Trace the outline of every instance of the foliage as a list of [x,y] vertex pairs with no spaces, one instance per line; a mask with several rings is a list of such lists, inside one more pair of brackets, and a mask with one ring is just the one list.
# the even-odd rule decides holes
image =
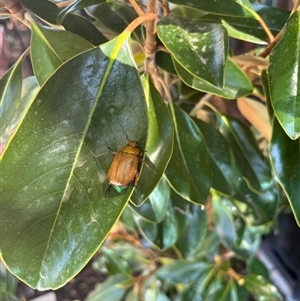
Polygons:
[[[0,195],[1,201],[0,251],[4,263],[12,273],[32,287],[41,290],[58,288],[74,277],[97,251],[121,216],[125,231],[116,240],[110,233],[108,246],[102,247],[99,266],[112,274],[87,300],[105,300],[115,294],[113,300],[140,300],[142,295],[147,300],[245,300],[249,294],[260,300],[273,300],[281,298],[275,287],[269,282],[268,275],[254,272],[262,265],[254,258],[262,235],[269,232],[280,207],[289,205],[300,225],[300,148],[299,49],[299,13],[296,2],[292,12],[243,0],[236,1],[228,0],[217,1],[193,0],[147,1],[147,9],[133,1],[76,0],[71,3],[43,0],[21,0],[18,13],[12,12],[4,0],[3,8],[32,28],[30,53],[34,76],[22,80],[22,61],[27,53],[22,56],[1,79]],[[129,139],[138,141],[146,164],[139,163],[139,183],[122,194],[107,189],[107,171],[113,159],[112,153],[127,145]],[[250,42],[258,47],[252,52],[237,56],[231,44],[238,40]],[[231,107],[237,105],[239,112],[233,117],[215,104],[220,102]],[[124,239],[141,233],[143,240]]]

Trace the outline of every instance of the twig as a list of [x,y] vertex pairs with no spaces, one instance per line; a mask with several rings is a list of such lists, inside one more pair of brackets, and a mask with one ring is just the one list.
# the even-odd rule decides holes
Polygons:
[[128,0],[133,7],[136,12],[139,16],[142,16],[144,13],[140,7],[136,2],[135,0]]

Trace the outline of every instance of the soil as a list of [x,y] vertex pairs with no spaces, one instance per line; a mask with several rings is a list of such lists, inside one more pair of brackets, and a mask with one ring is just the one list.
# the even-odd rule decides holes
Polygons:
[[[100,273],[92,267],[92,261],[87,264],[87,265],[79,274],[64,286],[54,292],[56,295],[57,301],[73,301],[78,300],[83,301],[90,292],[94,289],[96,284],[104,281],[108,276]],[[17,289],[17,295],[21,301],[31,300],[46,293],[50,292],[50,290],[46,291],[41,291],[35,290],[29,287],[23,282],[19,281]]]

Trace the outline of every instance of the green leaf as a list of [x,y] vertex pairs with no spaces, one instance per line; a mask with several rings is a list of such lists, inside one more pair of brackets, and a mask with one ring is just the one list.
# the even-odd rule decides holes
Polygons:
[[252,8],[251,4],[246,0],[216,0],[212,1],[202,0],[192,0],[188,1],[182,0],[168,0],[168,2],[174,3],[180,5],[182,5],[208,12],[225,16],[241,17],[248,18],[252,18],[256,19],[257,17],[255,13]]
[[225,78],[224,87],[221,89],[208,83],[201,80],[195,77],[191,74],[178,63],[174,59],[173,61],[176,71],[178,75],[182,80],[185,84],[197,90],[217,95],[221,97],[229,99],[233,99],[241,97],[247,95],[252,92],[252,84],[240,68],[236,66],[233,62],[228,59],[225,72]]
[[7,144],[13,133],[10,132],[9,127],[14,116],[17,110],[20,103],[21,94],[22,88],[22,59],[19,59],[4,75],[0,80],[0,142],[0,159],[5,148]]
[[141,207],[132,207],[136,212],[146,219],[150,221],[157,222],[161,222],[165,216],[169,207],[171,189],[168,183],[163,176],[160,181],[150,195],[147,201],[143,203]]
[[110,301],[114,300],[115,301],[119,301],[123,300],[124,296],[125,296],[128,289],[127,287],[129,281],[129,277],[126,276],[121,274],[117,274],[117,275],[110,276],[107,280],[102,283],[97,285],[95,289],[90,293],[89,294],[85,300],[86,301]]
[[87,7],[93,5],[105,2],[105,0],[77,0],[73,2],[73,3],[61,10],[57,17],[57,24],[61,24],[66,16],[68,14],[76,10],[79,10]]
[[168,283],[179,284],[188,283],[197,280],[201,274],[208,269],[212,267],[209,263],[198,261],[176,260],[170,264],[165,265],[156,271],[156,276],[160,279]]
[[70,14],[63,20],[62,24],[66,30],[67,30],[80,36],[90,42],[91,44],[96,45],[100,45],[106,42],[107,42],[107,38],[101,34],[101,32],[90,22],[85,18],[79,15],[75,14]]
[[56,18],[60,11],[59,7],[54,3],[48,0],[20,0],[21,4],[28,10],[40,19],[53,24],[56,24]]
[[[228,31],[228,35],[235,38],[254,43],[264,45],[269,41],[268,37],[265,31],[257,20],[238,16],[228,16],[211,14],[207,14],[199,18],[199,16],[196,18],[203,22],[219,23],[223,24]],[[270,30],[276,36],[284,26],[289,16],[290,12],[286,10],[281,9],[267,5],[253,4],[253,8],[258,15],[262,18]]]
[[276,287],[264,279],[261,275],[249,274],[244,277],[245,281],[245,287],[254,298],[259,301],[266,301],[283,300],[282,296],[281,296]]
[[273,132],[272,137],[270,143],[270,150],[271,162],[277,179],[284,191],[289,201],[298,225],[300,225],[300,197],[299,199],[300,191],[300,168],[299,170],[300,162],[300,137],[296,140],[291,140],[286,134],[280,125],[276,118],[274,118],[273,123]]
[[212,265],[208,264],[207,265],[207,266],[202,269],[202,273],[199,274],[198,278],[189,285],[185,287],[183,292],[182,293],[180,301],[187,301],[185,300],[194,301],[202,301],[209,286],[209,284],[214,279],[216,272]]
[[222,88],[224,83],[224,75],[228,49],[228,39],[226,31],[221,25],[202,23],[198,21],[187,19],[171,14],[162,19],[158,24],[157,31],[159,38],[175,59],[176,61],[192,75],[212,85]]
[[[23,80],[22,85],[22,91],[20,99],[16,94],[18,93],[18,85],[16,81],[11,78],[9,81],[9,83],[14,85],[12,90],[8,89],[5,91],[7,99],[13,99],[13,102],[19,100],[16,108],[11,103],[9,106],[10,109],[16,109],[10,117],[11,118],[0,138],[0,161],[4,153],[5,147],[8,146],[15,132],[19,126],[22,121],[34,98],[39,88],[36,78],[32,76],[33,77],[28,77]],[[5,117],[10,114],[7,112],[5,112]],[[1,82],[0,83],[0,87],[4,87]],[[3,108],[1,104],[0,111],[1,112]],[[2,122],[2,116],[1,118],[1,124]],[[5,100],[3,104],[4,106]],[[2,149],[2,156],[1,154]]]
[[276,188],[271,188],[265,192],[259,193],[253,192],[247,185],[245,181],[242,181],[242,184],[239,190],[230,200],[244,219],[251,225],[261,225],[269,222],[273,220],[275,216],[278,209],[278,192]]
[[209,152],[210,156],[210,166],[212,173],[212,187],[221,192],[231,195],[237,190],[240,185],[240,179],[242,175],[240,170],[235,160],[227,142],[225,138],[213,127],[202,121],[196,118],[195,121],[200,130],[205,142]]
[[176,219],[178,224],[179,238],[176,243],[176,247],[185,258],[195,253],[198,248],[202,242],[207,232],[207,217],[205,209],[200,206],[196,204],[189,204],[177,194],[173,192],[172,195],[172,204],[174,208],[175,214]]
[[119,195],[111,189],[105,196],[104,192],[108,187],[107,172],[112,161],[112,156],[107,147],[116,151],[128,143],[126,136],[139,142],[142,150],[146,144],[148,123],[146,102],[139,76],[130,51],[129,36],[124,34],[108,43],[85,52],[64,63],[47,81],[41,89],[0,163],[1,172],[0,176],[1,212],[0,236],[2,257],[9,270],[32,287],[42,290],[50,288],[58,288],[74,277],[97,250],[122,212],[133,190],[132,186],[125,194]]
[[243,174],[243,176],[249,186],[257,192],[261,192],[270,188],[273,184],[273,179],[268,161],[265,158],[260,151],[254,136],[249,128],[248,128],[235,118],[223,115],[222,114],[221,131],[223,135],[224,135],[234,154],[237,162]]
[[146,151],[145,161],[149,164],[148,169],[145,165],[142,167],[143,172],[139,179],[139,189],[136,189],[131,199],[132,203],[139,207],[148,197],[154,189],[162,177],[164,172],[171,157],[173,146],[173,129],[171,117],[165,104],[162,98],[155,88],[148,76],[146,77],[142,77],[142,83],[147,102],[149,123],[148,138],[145,151]]
[[198,128],[193,121],[188,115],[175,105],[170,105],[175,131],[175,137],[173,153],[166,171],[167,178],[172,188],[185,199],[192,202],[205,204],[210,186],[210,172],[208,164],[208,155],[207,150],[200,132]]
[[238,238],[235,231],[234,221],[231,213],[227,207],[223,205],[219,199],[213,198],[213,211],[215,216],[216,230],[222,242],[226,248],[234,252],[237,257],[244,258],[248,258],[254,255],[258,248],[260,243],[259,234],[253,237],[250,235],[245,235],[240,243],[236,244]]
[[283,35],[270,54],[270,65],[268,70],[270,90],[270,94],[275,115],[278,119],[279,122],[289,137],[294,140],[300,137],[300,75],[300,70],[299,66],[300,62],[300,43],[298,38],[299,36],[300,12],[296,10],[287,22]]
[[[121,2],[113,1],[115,2],[110,2],[102,3],[88,7],[85,9],[87,13],[97,21],[96,24],[100,31],[107,36],[109,34],[113,36],[121,33],[127,26],[129,24],[138,17],[138,16],[134,9],[126,4]],[[136,40],[139,40],[142,36],[141,27],[138,27],[131,36]]]
[[100,249],[103,253],[103,255],[105,262],[106,267],[109,274],[122,274],[126,276],[131,276],[131,272],[128,264],[124,258],[112,250],[105,248]]
[[[31,23],[32,27],[31,48],[31,57],[34,73],[40,85],[42,85],[49,77],[62,63],[80,53],[94,47],[94,46],[84,39],[77,35],[70,32],[44,27],[35,23]],[[43,60],[43,64],[41,64],[41,60]]]
[[147,220],[143,218],[139,215],[135,213],[135,219],[143,235],[146,237],[161,250],[165,250],[173,246],[176,242],[178,238],[178,224],[174,214],[174,210],[172,206],[169,206],[168,210],[165,216],[163,221],[159,223],[154,223]]

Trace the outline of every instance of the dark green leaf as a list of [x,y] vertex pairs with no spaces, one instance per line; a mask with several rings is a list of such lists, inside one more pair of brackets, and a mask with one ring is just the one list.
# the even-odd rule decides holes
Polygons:
[[195,121],[199,128],[201,132],[209,152],[210,156],[210,166],[212,173],[212,187],[226,194],[233,194],[238,188],[240,184],[240,179],[242,175],[240,170],[234,159],[233,155],[230,149],[226,140],[215,128],[200,120],[196,119]]
[[182,67],[186,69],[189,73],[207,83],[222,88],[224,83],[224,77],[228,48],[228,39],[226,31],[221,25],[202,23],[201,22],[187,19],[171,14],[162,19],[158,24],[157,30],[159,38],[175,59]]
[[105,248],[100,249],[102,250],[105,262],[106,267],[109,274],[122,274],[126,276],[131,276],[131,272],[127,262],[124,258],[112,250]]
[[166,52],[162,51],[158,51],[155,56],[156,62],[159,67],[165,71],[169,72],[170,74],[177,75],[176,71],[174,67],[172,59],[170,54]]
[[185,199],[197,203],[205,204],[210,186],[210,173],[208,163],[208,155],[205,144],[198,128],[193,121],[188,115],[175,105],[170,106],[173,117],[174,129],[176,127],[173,154],[166,170],[166,176],[172,188]]
[[20,0],[21,4],[28,10],[34,14],[34,15],[43,20],[50,23],[55,24],[56,24],[56,18],[60,11],[59,7],[54,3],[50,1],[46,0]]
[[158,278],[169,283],[179,284],[192,282],[198,280],[199,276],[209,269],[212,268],[211,264],[205,263],[207,262],[195,261],[176,260],[170,264],[165,265],[156,271],[156,275]]
[[113,159],[108,147],[116,151],[127,144],[127,136],[140,142],[141,150],[146,146],[148,122],[146,102],[139,76],[130,51],[129,36],[123,35],[99,48],[87,51],[64,63],[45,83],[31,106],[0,164],[1,223],[0,235],[2,258],[11,271],[31,286],[41,290],[62,286],[80,270],[97,250],[120,215],[133,191],[133,186],[122,196],[111,190],[104,195],[107,186],[107,171]]
[[147,201],[143,203],[140,207],[132,207],[135,211],[146,219],[150,221],[157,222],[161,222],[165,216],[166,212],[169,207],[171,189],[165,178],[166,177],[162,177],[160,181],[156,187],[150,195]]
[[195,280],[190,285],[186,286],[185,287],[183,292],[182,293],[180,301],[187,301],[185,300],[194,301],[202,301],[204,300],[205,292],[207,291],[209,284],[214,278],[216,273],[212,265],[208,264],[202,268],[201,272]]
[[[138,17],[137,13],[135,12],[133,8],[129,6],[124,3],[118,2],[109,2],[103,3],[86,8],[86,12],[91,16],[97,20],[97,28],[104,34],[110,34],[114,36],[121,33],[132,21]],[[133,34],[133,36],[137,41],[142,36],[140,27],[138,27]]]
[[235,65],[232,61],[228,60],[226,66],[224,87],[221,89],[208,83],[201,80],[195,77],[191,74],[178,63],[174,60],[173,62],[178,75],[183,81],[187,85],[197,90],[217,95],[221,97],[229,99],[233,99],[244,96],[252,92],[252,84],[240,68]]
[[171,117],[165,104],[162,98],[153,85],[149,77],[142,77],[142,84],[143,86],[148,108],[148,117],[149,123],[148,138],[145,150],[146,152],[145,160],[149,166],[148,168],[144,164],[142,168],[143,172],[139,179],[139,187],[132,196],[131,200],[135,205],[139,206],[147,199],[158,183],[163,175],[171,156],[173,147],[173,129]]
[[[8,145],[20,123],[23,119],[27,111],[30,106],[39,87],[35,77],[28,77],[23,80],[22,85],[22,92],[20,100],[16,95],[18,92],[18,85],[14,80],[10,79],[10,82],[15,84],[12,90],[7,90],[9,93],[9,98],[12,98],[14,101],[19,99],[18,105],[15,109],[14,115],[12,116],[6,129],[1,135],[0,142],[0,162],[1,160],[1,152],[3,156],[4,148]],[[0,87],[4,87],[0,81]],[[10,104],[10,110],[14,106]],[[2,106],[1,104],[0,111],[2,111]],[[1,124],[2,122],[2,116],[1,118]],[[6,111],[5,115],[8,113]]]
[[248,185],[253,189],[257,191],[264,191],[270,188],[273,184],[273,179],[270,168],[269,164],[265,157],[261,154],[254,136],[249,128],[248,128],[235,118],[223,115],[222,116],[221,131],[224,135],[234,154],[237,162],[239,166]]
[[19,59],[4,75],[0,80],[0,159],[9,140],[13,134],[9,128],[20,103],[22,88],[22,59]]
[[73,2],[73,3],[66,7],[58,14],[57,19],[57,24],[61,24],[66,16],[68,14],[74,11],[82,9],[92,5],[98,4],[106,1],[104,0],[77,0]]
[[78,35],[82,37],[94,45],[100,45],[106,42],[107,42],[107,38],[102,35],[102,34],[93,24],[83,17],[79,15],[75,14],[70,14],[63,20],[62,25],[63,25],[65,29]]
[[273,220],[276,214],[278,207],[278,193],[277,189],[273,188],[261,193],[258,193],[251,191],[245,182],[243,180],[240,189],[231,199],[231,201],[238,211],[245,219],[250,225],[259,225],[267,223]]
[[256,19],[257,17],[250,3],[246,0],[216,0],[212,1],[202,0],[191,0],[187,2],[186,0],[167,0],[169,2],[194,8],[204,11],[225,16],[241,17],[248,18],[252,18]]
[[[84,39],[77,35],[67,31],[48,28],[41,26],[36,23],[32,23],[31,52],[31,57],[34,73],[40,85],[42,85],[49,77],[62,63],[80,53],[92,48],[94,46]],[[44,63],[41,63],[42,59]]]
[[97,285],[95,289],[90,293],[89,294],[85,300],[86,301],[100,301],[98,300],[105,301],[122,301],[127,291],[127,286],[130,280],[127,276],[121,274],[117,274],[117,275],[110,276],[106,281],[102,283]]
[[216,230],[219,236],[225,247],[234,252],[238,256],[236,257],[246,258],[250,257],[254,255],[258,248],[260,243],[259,236],[257,235],[253,237],[251,235],[248,231],[249,235],[245,234],[242,241],[239,245],[235,244],[235,243],[238,238],[236,235],[234,222],[233,217],[231,213],[227,207],[222,204],[220,200],[213,198],[213,209],[215,217],[216,226]]
[[289,19],[282,37],[272,51],[270,55],[270,65],[268,70],[270,90],[270,94],[275,115],[288,136],[292,139],[296,139],[300,137],[300,75],[300,48],[299,31],[300,13],[297,9]]
[[250,294],[254,296],[257,301],[266,301],[283,300],[282,297],[275,286],[270,283],[260,275],[250,274],[249,274],[245,276],[245,287],[249,292]]
[[172,195],[172,204],[174,208],[175,212],[175,217],[178,223],[179,238],[176,243],[176,247],[185,258],[195,253],[197,249],[203,240],[207,231],[207,218],[205,209],[198,205],[189,203],[173,192]]
[[274,118],[273,123],[273,132],[272,137],[270,143],[270,150],[271,162],[277,178],[280,184],[288,198],[292,209],[298,224],[300,225],[300,185],[300,168],[299,170],[300,162],[300,137],[296,140],[291,140],[286,134],[280,125],[276,118]]
[[261,82],[263,87],[263,91],[265,95],[266,101],[266,106],[268,113],[270,124],[271,124],[273,119],[274,113],[270,96],[269,81],[268,76],[266,71],[263,71],[261,75]]
[[[201,17],[196,18],[203,22],[221,23],[225,26],[228,31],[229,36],[246,41],[258,44],[265,44],[269,41],[267,35],[265,31],[257,20],[238,16],[225,16],[212,14],[208,14]],[[254,4],[253,8],[256,12],[264,21],[273,34],[276,35],[278,34],[285,24],[289,16],[289,11],[284,10],[274,7],[268,5]]]
[[142,233],[155,245],[162,250],[165,250],[173,246],[176,242],[178,238],[178,224],[174,214],[174,209],[170,206],[167,212],[163,221],[159,223],[154,223],[147,220],[141,217],[136,214],[135,219]]

